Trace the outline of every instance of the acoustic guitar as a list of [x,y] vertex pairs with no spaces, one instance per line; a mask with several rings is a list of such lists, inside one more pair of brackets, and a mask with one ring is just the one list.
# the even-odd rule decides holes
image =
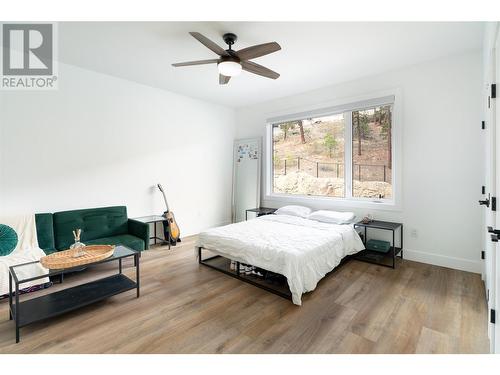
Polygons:
[[163,196],[166,207],[166,211],[162,214],[168,221],[164,223],[165,237],[167,240],[168,236],[168,230],[170,233],[171,243],[175,245],[180,239],[180,230],[176,222],[175,217],[173,212],[169,210],[169,207],[164,190],[161,185],[162,184],[157,184],[158,189],[160,190]]

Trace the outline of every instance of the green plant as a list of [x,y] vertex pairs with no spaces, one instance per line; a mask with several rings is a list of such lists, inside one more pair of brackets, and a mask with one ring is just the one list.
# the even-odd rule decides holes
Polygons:
[[324,136],[323,140],[323,144],[327,149],[329,153],[329,157],[332,158],[332,153],[335,149],[337,145],[337,142],[335,138],[332,134],[328,133]]

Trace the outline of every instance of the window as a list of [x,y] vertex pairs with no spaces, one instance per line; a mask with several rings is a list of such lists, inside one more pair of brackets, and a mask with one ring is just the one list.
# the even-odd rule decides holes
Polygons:
[[270,153],[273,159],[269,161],[270,171],[269,191],[274,195],[325,197],[383,202],[390,202],[394,200],[393,177],[393,116],[394,96],[293,116],[288,119],[270,120]]
[[310,118],[276,124],[273,124],[273,169],[274,173],[273,186],[273,193],[341,197],[345,197],[345,130],[344,113],[329,116]]
[[352,173],[353,189],[352,193],[353,197],[367,198],[392,199],[392,157],[391,126],[392,110],[391,105],[386,105],[362,110],[352,111]]

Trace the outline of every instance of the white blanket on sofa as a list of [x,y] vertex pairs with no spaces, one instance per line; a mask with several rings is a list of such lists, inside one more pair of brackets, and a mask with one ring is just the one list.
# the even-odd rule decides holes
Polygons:
[[319,280],[336,267],[345,256],[353,254],[364,249],[364,245],[352,225],[342,225],[330,224],[288,215],[269,215],[238,223],[210,229],[199,234],[197,245],[231,259],[252,265],[284,275],[287,279],[294,304],[301,305],[301,294],[314,290]]
[[[12,217],[4,217],[0,218],[0,223],[10,226],[16,231],[18,238],[18,243],[15,249],[8,256],[0,256],[0,296],[9,293],[9,267],[15,265],[35,261],[46,255],[43,250],[39,248],[37,237],[35,219],[35,214]],[[41,279],[21,284],[19,289],[23,289],[31,286],[43,284],[49,282],[48,278]],[[30,267],[30,273],[36,273],[36,275],[45,270],[40,264],[34,269]],[[32,274],[21,274],[22,277],[26,277],[35,276]]]

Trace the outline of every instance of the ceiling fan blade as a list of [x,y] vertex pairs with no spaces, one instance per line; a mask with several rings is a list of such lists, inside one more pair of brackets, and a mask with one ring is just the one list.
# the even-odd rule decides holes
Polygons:
[[242,69],[255,74],[263,76],[268,78],[275,79],[279,78],[280,74],[269,69],[261,65],[248,61],[241,61]]
[[200,65],[216,63],[218,62],[218,59],[210,59],[208,60],[202,60],[185,62],[177,63],[172,64],[172,66],[177,67],[187,66],[196,65]]
[[250,47],[237,51],[237,56],[242,60],[247,60],[259,57],[281,50],[281,46],[275,42],[268,43],[257,45]]
[[229,56],[229,54],[221,47],[206,37],[201,34],[197,32],[190,32],[190,36],[191,35],[201,43],[214,52],[220,56]]
[[219,74],[219,84],[223,85],[228,83],[231,77],[229,76],[225,76],[221,74]]

